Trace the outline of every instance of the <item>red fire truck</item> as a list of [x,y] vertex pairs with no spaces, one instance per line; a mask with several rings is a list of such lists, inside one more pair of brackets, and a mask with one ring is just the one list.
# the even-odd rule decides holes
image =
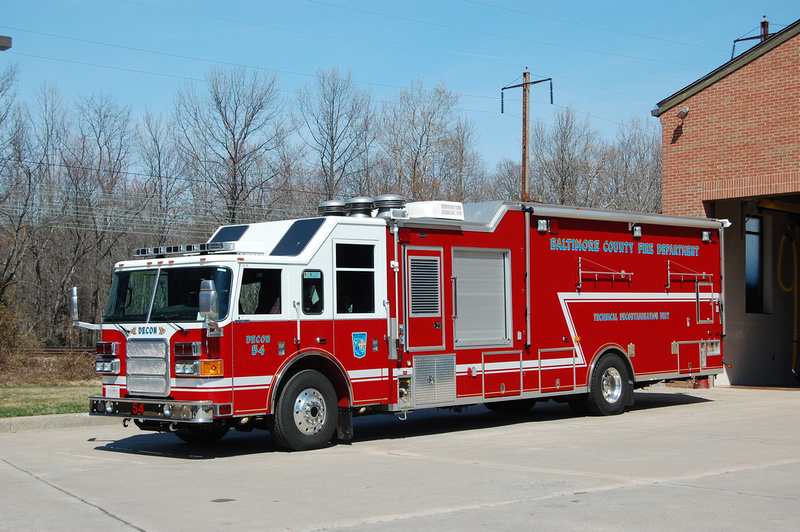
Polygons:
[[[103,378],[103,395],[91,398],[91,415],[118,416],[144,430],[171,431],[185,441],[206,442],[219,439],[231,429],[267,428],[280,448],[301,451],[352,438],[354,415],[373,413],[405,414],[420,408],[460,408],[481,403],[496,411],[523,412],[537,401],[555,399],[596,415],[620,414],[633,400],[633,390],[659,381],[702,378],[721,373],[724,328],[721,268],[724,221],[527,203],[497,202],[474,204],[440,201],[406,203],[396,195],[323,203],[316,218],[221,226],[206,243],[135,249],[135,259],[115,264],[111,291],[97,346],[96,370]],[[77,321],[77,296],[73,288],[73,320]]]

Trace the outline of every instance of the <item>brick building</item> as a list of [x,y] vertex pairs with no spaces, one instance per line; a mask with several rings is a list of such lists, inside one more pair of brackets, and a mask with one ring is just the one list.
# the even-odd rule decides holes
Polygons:
[[792,283],[794,268],[800,269],[800,240],[800,209],[800,20],[780,31],[766,37],[758,44],[707,75],[658,103],[652,114],[659,117],[662,126],[663,164],[662,198],[664,214],[728,218],[733,224],[725,236],[725,306],[727,329],[725,362],[731,365],[726,374],[731,384],[793,386],[799,385],[792,371],[800,372],[800,349],[794,336],[800,322],[800,279]]

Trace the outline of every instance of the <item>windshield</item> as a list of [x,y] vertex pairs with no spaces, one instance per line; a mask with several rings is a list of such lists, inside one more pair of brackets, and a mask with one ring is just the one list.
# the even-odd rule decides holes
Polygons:
[[123,271],[115,273],[104,321],[121,323],[132,322],[168,322],[203,321],[198,312],[200,284],[202,280],[213,280],[219,297],[219,321],[228,315],[231,281],[231,272],[228,268],[208,267],[186,267],[127,271]]

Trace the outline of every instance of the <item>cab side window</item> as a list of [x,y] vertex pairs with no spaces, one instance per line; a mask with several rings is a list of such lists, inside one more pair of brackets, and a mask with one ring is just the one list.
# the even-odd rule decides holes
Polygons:
[[240,292],[239,309],[240,314],[281,314],[281,269],[264,269],[246,268],[243,273]]
[[302,287],[302,309],[304,314],[322,314],[324,308],[323,275],[321,271],[317,270],[303,270]]
[[374,245],[336,243],[336,313],[375,313],[375,296]]

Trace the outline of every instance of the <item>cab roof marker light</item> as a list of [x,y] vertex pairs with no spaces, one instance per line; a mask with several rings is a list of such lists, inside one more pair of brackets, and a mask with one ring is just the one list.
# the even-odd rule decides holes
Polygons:
[[168,255],[182,255],[202,253],[214,253],[219,252],[228,253],[232,252],[262,254],[266,252],[266,244],[262,242],[234,242],[211,242],[192,244],[185,244],[169,246],[140,248],[134,249],[132,254],[136,258],[163,258]]

